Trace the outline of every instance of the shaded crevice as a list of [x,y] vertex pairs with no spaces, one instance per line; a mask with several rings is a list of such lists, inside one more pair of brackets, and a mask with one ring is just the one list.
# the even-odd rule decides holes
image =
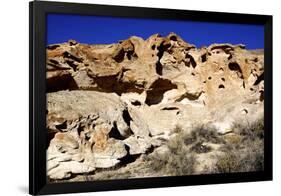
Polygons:
[[116,75],[95,77],[90,76],[94,81],[97,85],[97,89],[94,89],[103,92],[114,92],[118,94],[119,96],[123,93],[127,92],[131,92],[142,93],[144,87],[142,86],[138,86],[133,82],[122,82],[121,79],[123,76],[124,71],[123,71],[119,73],[119,76]]
[[68,128],[67,127],[67,121],[65,120],[64,122],[58,125],[55,125],[56,128],[60,130]]
[[129,110],[123,110],[122,116],[125,122],[129,127],[130,125],[130,124],[132,120],[132,119],[128,111]]
[[228,66],[231,71],[236,71],[239,78],[240,77],[242,80],[243,78],[243,76],[242,71],[239,64],[235,62],[230,62]]
[[256,81],[255,81],[254,85],[258,85],[263,79],[264,81],[264,72],[259,76],[258,76]]
[[197,95],[186,93],[184,94],[179,98],[174,101],[179,102],[186,98],[189,100],[193,101],[198,99],[201,95],[203,92],[201,92]]
[[74,61],[68,60],[66,60],[66,62],[75,72],[76,70],[76,69],[78,65],[75,64]]
[[132,155],[129,153],[130,148],[129,146],[125,144],[125,148],[127,152],[127,155],[117,160],[121,160],[120,161],[119,165],[120,167],[136,161],[136,159],[140,157],[141,155],[142,154]]
[[191,57],[191,55],[187,53],[185,56],[185,57],[190,59],[190,63],[193,68],[195,68],[197,65],[193,57],[192,55]]
[[179,110],[179,108],[177,107],[165,107],[160,110]]
[[110,138],[114,138],[120,140],[124,140],[125,138],[125,137],[121,135],[117,127],[116,122],[115,123],[114,121],[113,126],[108,135]]
[[47,49],[52,50],[56,49],[57,48],[61,46],[59,45],[51,45],[47,46]]
[[130,59],[131,61],[132,57],[137,57],[135,56],[134,55],[134,51],[129,51],[125,53],[127,54],[126,55],[129,61]]
[[156,72],[158,75],[162,75],[163,67],[161,63],[160,62],[159,60],[156,64]]
[[147,96],[145,102],[146,104],[150,106],[150,105],[157,104],[161,102],[163,98],[163,94],[167,91],[172,89],[176,89],[177,87],[177,85],[173,84],[170,80],[166,79],[159,78],[151,85],[150,90],[147,91]]
[[47,138],[45,139],[47,139],[46,143],[47,141],[46,150],[49,146],[51,141],[55,136],[56,132],[57,133],[59,132],[49,129],[48,128]]
[[230,53],[229,52],[228,60],[232,59],[233,57],[234,56]]
[[201,56],[201,61],[202,63],[207,61],[207,54],[206,53]]
[[72,74],[63,74],[65,75],[60,75],[52,77],[48,79],[47,80],[47,92],[53,92],[61,90],[73,90],[78,89],[78,85],[77,84],[71,75]]
[[82,58],[79,58],[73,55],[66,51],[63,53],[63,57],[66,58],[68,58],[78,62],[81,63],[82,63]]
[[125,54],[125,53],[124,49],[120,49],[114,57],[113,55],[113,59],[118,63],[120,63],[124,60]]
[[130,103],[135,106],[140,106],[141,104],[141,102],[137,100],[133,101]]
[[258,91],[260,92],[260,96],[259,99],[260,101],[264,101],[264,91],[262,90]]
[[171,35],[173,36],[170,36],[170,40],[175,41],[177,41],[177,37],[175,35]]
[[156,63],[156,72],[158,75],[162,75],[163,66],[160,61],[163,56],[164,52],[172,45],[170,44],[165,44],[165,42],[163,42],[157,47],[158,51],[157,53],[158,59],[158,61]]

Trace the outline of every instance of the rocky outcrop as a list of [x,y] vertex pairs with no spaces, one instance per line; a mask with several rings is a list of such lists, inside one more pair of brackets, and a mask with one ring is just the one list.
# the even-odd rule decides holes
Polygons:
[[147,40],[134,36],[114,44],[104,45],[92,45],[82,44],[72,40],[66,43],[47,46],[47,122],[48,136],[47,163],[48,175],[50,179],[65,179],[70,178],[74,175],[92,173],[101,168],[110,168],[124,164],[166,143],[175,132],[176,127],[180,126],[186,129],[195,125],[208,124],[216,127],[220,134],[230,133],[233,122],[238,121],[244,121],[251,122],[263,115],[263,100],[264,88],[263,77],[264,67],[263,52],[253,52],[245,49],[245,45],[219,44],[213,44],[208,47],[198,48],[186,42],[174,33],[170,33],[166,38],[156,34],[151,36]]

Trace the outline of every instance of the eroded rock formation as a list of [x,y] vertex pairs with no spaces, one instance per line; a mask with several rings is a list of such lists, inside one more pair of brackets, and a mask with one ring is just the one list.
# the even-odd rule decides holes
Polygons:
[[103,45],[92,45],[82,44],[72,40],[66,43],[47,46],[47,121],[48,137],[47,162],[49,179],[65,179],[77,174],[93,173],[96,169],[113,167],[143,154],[147,153],[164,144],[174,133],[173,131],[178,125],[186,129],[199,124],[208,124],[216,127],[220,134],[231,132],[232,123],[236,121],[244,121],[251,122],[263,115],[263,95],[264,90],[263,77],[264,67],[263,52],[255,53],[245,49],[245,45],[219,44],[213,44],[208,47],[198,48],[184,41],[177,34],[171,33],[165,38],[157,34],[151,36],[147,40],[134,36],[115,44]]

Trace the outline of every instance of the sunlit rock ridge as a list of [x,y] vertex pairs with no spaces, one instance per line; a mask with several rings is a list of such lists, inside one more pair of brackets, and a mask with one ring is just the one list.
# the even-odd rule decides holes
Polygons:
[[[144,161],[143,157],[150,154],[164,152],[169,140],[178,134],[175,130],[180,128],[187,133],[191,131],[193,127],[202,126],[213,127],[220,136],[235,134],[233,126],[236,122],[247,123],[252,123],[263,116],[264,98],[264,57],[263,50],[247,50],[245,44],[233,45],[229,43],[219,44],[215,43],[209,46],[198,48],[182,39],[173,32],[165,37],[155,34],[145,40],[140,37],[133,36],[119,42],[105,45],[89,45],[70,40],[66,43],[55,44],[47,46],[47,58],[46,62],[47,70],[47,124],[48,138],[47,161],[47,173],[50,180],[72,179],[81,180],[81,175],[92,175],[94,180],[96,175],[106,169],[110,172],[118,172],[123,173],[134,164],[138,167]],[[215,161],[200,161],[209,153],[199,153],[197,157],[198,161],[194,173],[202,173],[206,167],[211,167]],[[209,142],[213,154],[223,153],[215,145]],[[165,174],[146,172],[143,176],[156,176]],[[139,174],[133,174],[128,177],[143,177]]]

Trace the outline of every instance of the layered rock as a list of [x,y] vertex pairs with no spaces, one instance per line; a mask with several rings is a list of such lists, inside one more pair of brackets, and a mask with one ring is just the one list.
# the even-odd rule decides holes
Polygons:
[[229,132],[234,121],[245,121],[250,122],[263,115],[263,75],[264,69],[263,52],[258,53],[246,50],[244,45],[220,44],[213,44],[208,47],[198,48],[191,44],[187,43],[174,33],[170,33],[167,37],[162,37],[158,34],[150,36],[147,40],[134,36],[115,44],[103,45],[92,45],[82,44],[72,40],[66,43],[47,46],[47,118],[48,140],[47,161],[48,175],[51,179],[62,179],[69,178],[73,175],[95,172],[97,168],[110,168],[120,164],[131,156],[136,156],[147,153],[151,150],[160,146],[172,136],[177,125],[186,128],[199,124],[210,124],[216,127],[221,134]]

